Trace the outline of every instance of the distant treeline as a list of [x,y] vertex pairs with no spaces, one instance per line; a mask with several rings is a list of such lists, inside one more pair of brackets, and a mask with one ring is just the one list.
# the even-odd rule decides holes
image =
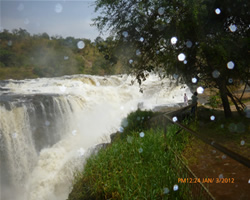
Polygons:
[[116,60],[112,60],[109,56],[102,53],[101,51],[100,46],[107,46],[109,42],[113,42],[112,37],[104,40],[100,37],[96,38],[95,42],[91,42],[91,40],[71,37],[63,38],[60,36],[53,36],[51,37],[46,33],[32,35],[23,29],[15,29],[11,32],[5,30],[0,33],[0,80],[7,79],[20,79],[42,77],[50,77],[77,74],[84,74],[107,75],[112,74],[123,73],[127,70]]

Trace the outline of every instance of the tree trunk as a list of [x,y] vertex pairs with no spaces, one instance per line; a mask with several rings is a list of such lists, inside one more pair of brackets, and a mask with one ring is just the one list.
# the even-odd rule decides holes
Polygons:
[[229,103],[227,95],[227,91],[226,84],[224,81],[225,80],[221,80],[218,85],[219,87],[220,96],[221,98],[224,110],[224,114],[226,118],[228,118],[232,117],[232,113]]

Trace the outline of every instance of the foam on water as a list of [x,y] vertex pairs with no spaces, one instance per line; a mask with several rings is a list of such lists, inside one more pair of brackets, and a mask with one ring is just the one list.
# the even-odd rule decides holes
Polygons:
[[[137,108],[138,104],[143,105],[143,109],[151,109],[157,106],[162,105],[169,106],[183,102],[183,94],[186,93],[190,100],[191,94],[189,88],[185,85],[177,85],[168,79],[161,80],[157,75],[150,75],[147,80],[140,85],[144,93],[139,92],[139,86],[136,82],[132,86],[131,81],[135,81],[135,77],[124,75],[103,77],[99,76],[77,75],[54,78],[44,78],[18,81],[10,80],[1,86],[2,90],[6,93],[0,93],[0,131],[1,135],[0,140],[1,166],[0,164],[1,186],[2,197],[6,200],[62,200],[67,198],[72,186],[73,174],[76,169],[81,170],[86,158],[90,153],[94,146],[100,143],[110,141],[109,136],[112,133],[120,130],[122,120],[129,113]],[[12,100],[3,102],[7,98]],[[12,137],[14,133],[16,137]]]

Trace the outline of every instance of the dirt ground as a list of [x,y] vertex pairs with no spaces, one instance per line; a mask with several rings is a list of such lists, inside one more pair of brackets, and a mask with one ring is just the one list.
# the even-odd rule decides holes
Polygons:
[[[250,200],[250,168],[249,168],[238,162],[211,146],[205,143],[193,136],[190,143],[185,150],[183,154],[188,163],[189,168],[193,171],[197,178],[216,178],[213,180],[217,180],[219,179],[224,181],[224,183],[216,183],[216,181],[212,183],[206,183],[205,185],[216,200]],[[213,127],[211,120],[206,122],[205,118],[209,118],[209,114],[216,116],[216,120],[224,117],[223,108],[213,109],[206,104],[210,94],[208,93],[199,96],[200,103],[199,104],[202,108],[198,112],[198,118],[199,124],[196,132],[207,137],[215,141],[221,145],[241,155],[250,160],[250,119],[246,119],[243,123],[245,127],[243,132],[233,132],[227,127],[224,128],[224,133],[220,134],[218,128],[218,123]],[[249,100],[245,104],[249,110],[250,108],[250,93],[249,90],[244,94],[244,100]],[[232,122],[235,120],[241,123],[237,116],[238,115],[234,106],[232,106],[233,116]],[[169,108],[163,108],[162,111],[165,112],[169,110]],[[240,96],[242,92],[238,91],[238,96]],[[171,111],[179,109],[177,108],[172,108]],[[243,146],[240,141],[245,141]],[[204,109],[209,110],[207,113]],[[226,125],[225,118],[224,120]]]

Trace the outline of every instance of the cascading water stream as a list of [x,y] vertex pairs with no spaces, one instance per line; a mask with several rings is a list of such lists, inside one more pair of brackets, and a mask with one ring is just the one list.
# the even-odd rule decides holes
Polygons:
[[151,109],[158,105],[170,106],[179,103],[183,102],[183,94],[186,93],[190,98],[191,94],[189,88],[185,85],[181,85],[177,86],[170,83],[169,79],[160,80],[156,75],[150,75],[147,81],[143,82],[143,93],[139,93],[139,88],[137,84],[131,85],[132,77],[126,75],[105,77],[81,75],[75,75],[56,78],[47,78],[17,81],[11,80],[0,83],[0,184],[0,197],[4,200],[61,200],[66,199],[71,189],[73,177],[75,170],[81,170],[86,158],[91,152],[96,144],[104,142],[109,142],[109,135],[120,128],[122,119],[129,113],[137,108],[138,103],[143,103],[144,109]]

